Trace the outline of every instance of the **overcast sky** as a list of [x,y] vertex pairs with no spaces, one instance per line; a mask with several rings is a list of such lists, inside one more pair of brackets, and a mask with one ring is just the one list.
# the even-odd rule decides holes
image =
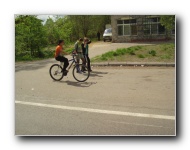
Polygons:
[[37,15],[37,18],[41,19],[42,21],[43,19],[43,25],[49,17],[53,19],[54,21],[55,19],[53,15]]
[[[53,19],[55,22],[55,17],[54,16],[56,15],[37,15],[37,19],[38,18],[42,20],[43,20],[43,25],[49,17]],[[61,15],[62,17],[64,16],[62,15]]]

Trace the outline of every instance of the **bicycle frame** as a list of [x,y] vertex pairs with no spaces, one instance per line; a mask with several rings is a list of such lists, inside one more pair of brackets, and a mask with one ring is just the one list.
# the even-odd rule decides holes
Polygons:
[[[74,56],[77,56],[75,55],[71,55],[74,57],[68,61],[71,62],[72,60],[72,62],[68,68],[68,72],[69,71],[73,64],[73,63],[78,64],[75,60]],[[64,63],[62,62],[60,62],[60,66],[63,66]]]
[[[72,66],[74,66],[73,68],[73,72],[72,72],[74,79],[78,81],[78,82],[82,82],[86,81],[89,77],[90,76],[90,72],[89,72],[87,67],[83,64],[79,64],[77,58],[74,57],[78,55],[72,55],[73,58],[67,61],[71,62],[71,63],[67,69],[68,71],[70,70]],[[62,70],[64,66],[64,62],[60,62],[60,64],[54,64],[50,67],[49,71],[51,78],[57,81],[59,81],[65,76],[63,70]],[[73,65],[74,64],[76,65]]]

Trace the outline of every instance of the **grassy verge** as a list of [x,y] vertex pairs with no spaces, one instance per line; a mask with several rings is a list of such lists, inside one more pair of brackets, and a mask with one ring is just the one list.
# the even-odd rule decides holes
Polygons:
[[90,60],[93,62],[103,62],[108,61],[123,62],[127,61],[136,62],[174,62],[175,60],[175,44],[173,43],[168,43],[166,44],[147,45],[145,46],[135,46],[127,48],[121,48],[114,51],[110,51],[101,55],[95,57]]

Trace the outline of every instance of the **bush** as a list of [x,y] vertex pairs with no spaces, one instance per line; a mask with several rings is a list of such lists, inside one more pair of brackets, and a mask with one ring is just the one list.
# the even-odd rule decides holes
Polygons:
[[42,58],[46,57],[45,56],[45,53],[41,50],[39,50],[38,53],[37,57]]
[[72,48],[68,48],[64,51],[68,53],[72,53],[73,50],[75,50],[71,47]]
[[135,55],[135,52],[133,50],[128,53],[131,55]]
[[150,52],[149,50],[149,54],[153,55],[151,56],[156,56],[156,51],[155,50],[151,50]]
[[102,58],[101,56],[101,60],[105,61],[109,60],[107,58],[103,56]]
[[29,55],[24,55],[26,56],[18,56],[14,59],[17,61],[30,61],[34,59]]
[[141,54],[139,54],[138,57],[141,58],[145,58],[145,56]]

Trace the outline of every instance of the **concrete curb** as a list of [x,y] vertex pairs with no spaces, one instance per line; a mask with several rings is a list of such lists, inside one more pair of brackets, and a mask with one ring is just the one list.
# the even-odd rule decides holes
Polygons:
[[175,63],[171,63],[159,62],[103,62],[99,63],[91,63],[91,66],[142,66],[142,67],[147,66],[151,66],[162,67],[160,66],[169,67],[175,67]]

